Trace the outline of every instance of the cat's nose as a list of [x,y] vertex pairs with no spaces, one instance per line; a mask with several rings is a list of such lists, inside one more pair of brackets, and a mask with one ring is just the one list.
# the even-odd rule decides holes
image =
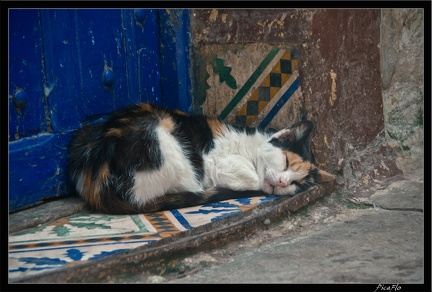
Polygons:
[[288,181],[286,179],[280,178],[279,180],[274,186],[284,187],[288,186]]

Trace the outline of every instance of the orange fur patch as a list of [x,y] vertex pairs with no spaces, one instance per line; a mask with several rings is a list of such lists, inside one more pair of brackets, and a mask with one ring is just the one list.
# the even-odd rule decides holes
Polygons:
[[106,162],[100,169],[97,180],[98,180],[99,184],[103,184],[108,178],[109,174],[109,169],[108,162]]
[[168,130],[168,132],[172,132],[175,128],[175,124],[171,117],[167,116],[166,116],[160,120],[159,123],[160,126]]
[[84,198],[87,204],[91,207],[97,210],[101,210],[101,193],[102,185],[106,183],[108,179],[109,175],[109,167],[107,161],[100,169],[95,179],[93,181],[93,176],[91,170],[89,169],[84,170],[83,175],[83,192]]
[[110,128],[105,134],[105,136],[110,136],[119,137],[123,135],[123,133],[122,129],[116,128]]
[[182,111],[178,110],[173,110],[173,114],[174,113],[179,115],[188,116],[190,115]]
[[92,171],[89,169],[85,169],[83,172],[83,196],[85,201],[90,207],[95,209],[98,210],[100,209],[101,202],[99,194],[99,186],[96,186],[94,180],[93,182],[93,178]]
[[117,120],[120,122],[126,124],[130,122],[130,118],[129,118],[125,117],[127,118],[121,118]]
[[214,137],[219,137],[223,136],[227,129],[225,124],[224,124],[218,120],[213,118],[207,120],[209,126],[211,130]]
[[150,104],[146,103],[138,103],[137,106],[139,107],[139,111],[149,112],[153,112],[154,108],[154,106]]
[[337,178],[334,175],[322,170],[318,170],[318,174],[320,175],[321,182],[327,182],[335,180]]
[[286,156],[287,156],[289,165],[289,168],[291,168],[295,171],[299,172],[300,171],[306,173],[308,173],[314,166],[310,162],[306,161],[303,160],[298,154],[288,151],[283,151]]

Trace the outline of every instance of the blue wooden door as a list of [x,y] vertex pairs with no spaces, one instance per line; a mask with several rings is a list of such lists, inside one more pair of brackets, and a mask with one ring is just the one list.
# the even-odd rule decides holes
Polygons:
[[9,207],[13,211],[34,204],[42,199],[67,195],[71,192],[64,180],[67,149],[73,131],[85,124],[103,121],[110,112],[121,107],[139,102],[152,102],[158,105],[178,108],[190,112],[191,101],[189,92],[190,86],[188,71],[189,61],[188,10],[112,9],[97,10],[93,9],[11,9],[9,15]]

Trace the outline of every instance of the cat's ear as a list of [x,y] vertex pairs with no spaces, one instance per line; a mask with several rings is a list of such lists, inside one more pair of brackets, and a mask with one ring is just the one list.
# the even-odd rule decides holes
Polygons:
[[295,144],[302,145],[307,139],[313,128],[313,123],[310,121],[302,121],[294,124],[291,127],[283,129],[277,132],[270,137],[272,142],[278,141],[284,145],[291,144]]
[[323,170],[319,169],[318,170],[319,182],[329,182],[335,180],[336,178],[335,176]]
[[271,139],[282,140],[288,139],[291,133],[291,130],[287,128],[286,128],[274,133],[271,137]]
[[290,132],[290,139],[291,141],[295,141],[299,143],[302,143],[306,141],[313,128],[313,123],[307,120],[305,121],[298,122],[294,124],[289,128]]

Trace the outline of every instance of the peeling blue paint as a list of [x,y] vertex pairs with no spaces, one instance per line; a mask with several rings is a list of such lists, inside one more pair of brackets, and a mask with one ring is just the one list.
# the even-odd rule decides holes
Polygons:
[[[9,15],[10,19],[9,42],[10,81],[9,86],[9,209],[13,211],[33,204],[43,199],[67,195],[71,192],[65,181],[65,169],[68,144],[74,131],[84,125],[103,121],[109,113],[121,107],[140,102],[150,102],[189,111],[191,105],[189,74],[189,19],[187,10],[171,10],[173,17],[169,16],[166,10],[140,9],[137,16],[133,9],[11,9]],[[179,24],[174,26],[172,22],[164,22],[169,18]]]

